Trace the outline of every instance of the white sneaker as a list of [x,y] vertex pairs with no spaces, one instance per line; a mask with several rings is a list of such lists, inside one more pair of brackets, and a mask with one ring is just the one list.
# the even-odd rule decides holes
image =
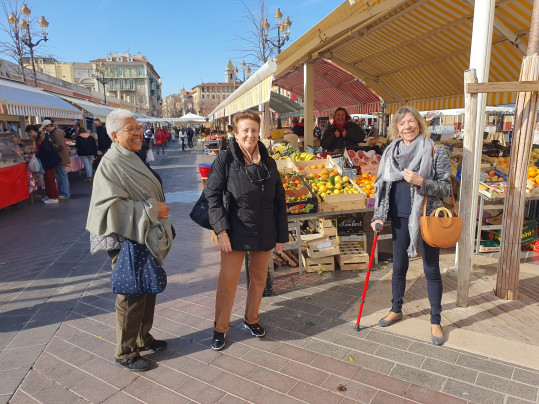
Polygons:
[[55,204],[59,203],[58,200],[59,199],[48,199],[43,202],[46,204]]
[[48,196],[43,196],[45,197],[41,198],[41,201],[45,202],[50,199]]

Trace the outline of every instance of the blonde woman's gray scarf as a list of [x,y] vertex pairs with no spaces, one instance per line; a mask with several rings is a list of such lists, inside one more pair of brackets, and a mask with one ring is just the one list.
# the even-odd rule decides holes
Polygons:
[[[432,151],[435,143],[429,138],[420,134],[409,146],[405,146],[401,138],[395,140],[388,146],[383,155],[378,172],[382,175],[381,181],[389,183],[399,181],[403,179],[403,171],[405,168],[416,172],[426,179],[432,179]],[[408,225],[410,237],[410,244],[407,251],[409,257],[415,257],[417,254],[416,246],[419,233],[419,218],[421,214],[424,198],[418,191],[418,187],[414,187],[412,202],[411,212]],[[379,200],[382,187],[377,185],[375,196],[376,200]]]

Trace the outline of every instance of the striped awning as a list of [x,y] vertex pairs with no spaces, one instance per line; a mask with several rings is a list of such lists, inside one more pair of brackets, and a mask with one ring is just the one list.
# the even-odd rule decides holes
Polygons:
[[104,104],[98,104],[91,101],[62,95],[60,97],[71,103],[75,105],[97,118],[104,119],[114,108]]
[[[341,67],[334,63],[323,59],[319,59],[314,64],[314,114],[318,117],[331,116],[337,107],[345,107],[350,114],[379,112],[382,100],[376,94],[356,77]],[[295,68],[282,74],[278,77],[274,78],[274,85],[278,86],[304,98],[304,77],[303,66],[300,65]]]
[[[473,0],[356,0],[353,5],[348,1],[343,2],[338,8],[277,56],[278,69],[275,74],[276,81],[308,60],[329,60],[341,66],[360,79],[387,103],[388,112],[394,112],[403,105],[409,105],[421,110],[460,108],[464,107],[463,73],[469,66],[473,21]],[[533,0],[497,0],[496,5],[490,64],[489,82],[513,81],[518,80],[522,58],[526,54]],[[516,93],[494,93],[487,95],[487,105],[494,105],[515,103]]]
[[32,87],[22,83],[16,82],[10,80],[0,79],[0,100],[6,105],[7,115],[46,117],[68,119],[81,119],[82,115],[81,111],[61,98],[55,95],[47,93],[40,89]]
[[236,113],[268,102],[270,98],[272,84],[273,74],[277,68],[275,61],[270,60],[261,67],[227,98],[216,107],[208,116],[209,121],[222,117],[232,115]]

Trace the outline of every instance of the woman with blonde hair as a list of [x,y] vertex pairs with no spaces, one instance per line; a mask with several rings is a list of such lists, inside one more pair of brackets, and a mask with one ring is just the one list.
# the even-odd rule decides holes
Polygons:
[[434,143],[430,138],[426,123],[417,110],[410,107],[403,107],[395,115],[390,127],[390,136],[394,139],[383,153],[375,183],[375,209],[372,222],[372,228],[387,221],[391,221],[393,246],[392,308],[389,314],[379,321],[379,325],[383,327],[389,326],[403,318],[402,308],[409,262],[409,257],[417,256],[416,245],[420,247],[427,283],[428,297],[431,305],[430,318],[432,342],[436,345],[443,345],[444,337],[441,325],[441,313],[442,283],[439,264],[440,249],[429,245],[422,239],[419,226],[419,218],[422,213],[425,200],[427,205],[427,216],[436,208],[443,206],[442,198],[450,196],[451,188],[451,168],[448,149],[443,146],[434,147]]
[[250,254],[249,274],[250,278],[243,325],[254,337],[263,337],[266,331],[259,323],[259,308],[266,281],[271,250],[281,251],[288,240],[288,232],[285,193],[275,161],[270,156],[264,144],[259,141],[260,116],[250,110],[235,115],[233,120],[234,135],[227,150],[220,152],[213,165],[204,190],[209,206],[209,221],[216,234],[221,254],[221,265],[217,288],[214,333],[210,348],[220,351],[225,345],[225,334],[229,330],[231,314],[241,270],[246,251]]

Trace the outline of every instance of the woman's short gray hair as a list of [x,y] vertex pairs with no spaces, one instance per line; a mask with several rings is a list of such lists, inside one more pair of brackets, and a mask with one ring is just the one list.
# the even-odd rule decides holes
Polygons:
[[416,109],[412,107],[407,106],[399,109],[393,118],[390,124],[389,131],[389,139],[395,139],[399,137],[398,126],[399,122],[408,114],[412,114],[418,123],[419,127],[419,133],[427,137],[430,137],[430,133],[427,126],[425,119],[421,115]]
[[117,132],[122,129],[125,120],[131,118],[135,118],[134,114],[130,110],[124,109],[114,109],[107,115],[106,120],[106,127],[108,135],[112,140],[112,133]]

